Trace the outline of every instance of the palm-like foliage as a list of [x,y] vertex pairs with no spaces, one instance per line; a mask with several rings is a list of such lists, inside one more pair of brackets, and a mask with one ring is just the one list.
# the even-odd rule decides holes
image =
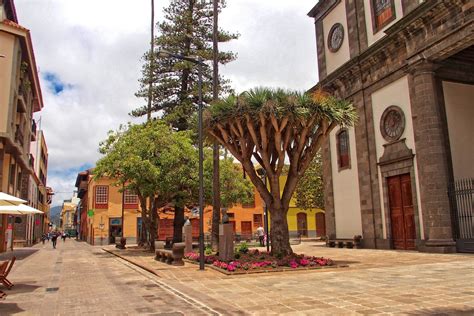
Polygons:
[[[285,254],[291,252],[286,217],[291,197],[299,180],[306,170],[319,149],[325,136],[337,125],[351,126],[356,121],[356,112],[350,103],[321,92],[313,94],[294,92],[281,89],[257,88],[243,93],[238,96],[232,95],[211,105],[205,113],[205,125],[208,134],[231,152],[241,163],[262,197],[270,208],[272,224],[272,251]],[[268,190],[255,171],[252,159],[255,159],[266,172],[270,186]],[[285,160],[289,161],[288,177],[284,187],[280,188],[279,178],[285,164]]]

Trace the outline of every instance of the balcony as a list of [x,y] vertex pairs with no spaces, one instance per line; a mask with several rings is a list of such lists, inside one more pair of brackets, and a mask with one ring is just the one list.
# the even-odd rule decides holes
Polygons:
[[24,146],[24,137],[23,133],[19,127],[17,127],[15,134],[15,141],[20,144],[20,147],[23,148]]
[[36,141],[37,127],[35,120],[32,120],[31,135],[31,141]]

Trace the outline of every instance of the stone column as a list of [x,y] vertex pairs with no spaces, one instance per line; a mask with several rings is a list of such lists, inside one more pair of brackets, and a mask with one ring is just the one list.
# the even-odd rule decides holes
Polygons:
[[332,176],[332,171],[330,145],[329,134],[323,142],[322,147],[322,155],[323,163],[322,167],[323,171],[323,180],[325,207],[325,213],[326,235],[331,239],[336,238],[335,217],[334,198],[334,194]]
[[416,152],[415,154],[419,175],[421,206],[423,214],[423,223],[426,242],[423,250],[430,252],[456,252],[455,243],[453,239],[449,200],[447,193],[449,178],[449,166],[447,157],[448,153],[444,131],[445,125],[441,107],[443,103],[438,98],[437,88],[435,73],[436,66],[432,63],[425,60],[419,60],[411,66],[412,74],[411,82],[412,86],[410,95],[413,119]]

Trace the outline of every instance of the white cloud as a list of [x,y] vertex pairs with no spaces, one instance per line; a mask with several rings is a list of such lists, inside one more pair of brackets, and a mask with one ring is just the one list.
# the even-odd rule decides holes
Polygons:
[[[105,138],[108,130],[117,128],[119,124],[134,120],[127,113],[144,103],[133,95],[138,90],[138,79],[141,75],[141,57],[149,45],[150,1],[99,0],[15,0],[20,23],[31,30],[37,63],[41,74],[53,73],[65,84],[71,84],[73,88],[64,90],[55,96],[43,79],[42,86],[45,108],[39,113],[49,150],[49,172],[48,183],[56,192],[72,192],[77,172],[81,166],[94,164],[99,156],[97,149],[99,142]],[[238,54],[238,60],[219,70],[223,75],[232,80],[233,86],[238,92],[256,86],[275,86],[305,90],[315,84],[317,77],[317,62],[313,21],[305,15],[315,4],[316,0],[289,1],[285,0],[239,0],[227,2],[227,7],[220,16],[220,26],[227,30],[241,33],[240,39],[220,46],[224,50],[232,50]],[[167,5],[168,1],[155,1],[155,20],[159,21],[163,19],[161,7]],[[54,204],[59,204],[62,199],[71,197],[70,193],[55,195]]]

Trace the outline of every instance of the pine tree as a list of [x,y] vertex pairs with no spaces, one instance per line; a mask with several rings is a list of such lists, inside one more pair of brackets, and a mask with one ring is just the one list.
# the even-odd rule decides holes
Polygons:
[[[136,96],[148,100],[148,87],[151,80],[152,86],[152,112],[157,112],[170,124],[177,130],[185,130],[190,128],[190,121],[195,113],[198,99],[198,89],[197,68],[193,63],[172,58],[158,58],[158,49],[185,56],[199,56],[204,61],[212,61],[213,55],[212,39],[213,33],[213,7],[212,2],[199,0],[172,0],[169,7],[164,9],[165,15],[165,20],[157,25],[159,35],[154,39],[157,46],[152,59],[149,51],[144,55],[145,63],[143,67],[143,76],[140,80],[140,88]],[[212,67],[203,67],[203,97],[205,104],[212,101]],[[236,55],[232,52],[219,52],[219,64],[226,64],[236,59]],[[219,29],[218,40],[222,43],[238,38],[238,34],[230,33]],[[229,81],[219,76],[219,90],[221,96],[227,94],[231,91]],[[148,114],[146,105],[132,111],[131,115],[138,117]],[[220,1],[220,10],[225,7],[225,1]],[[149,63],[153,60],[152,65],[152,70]]]

